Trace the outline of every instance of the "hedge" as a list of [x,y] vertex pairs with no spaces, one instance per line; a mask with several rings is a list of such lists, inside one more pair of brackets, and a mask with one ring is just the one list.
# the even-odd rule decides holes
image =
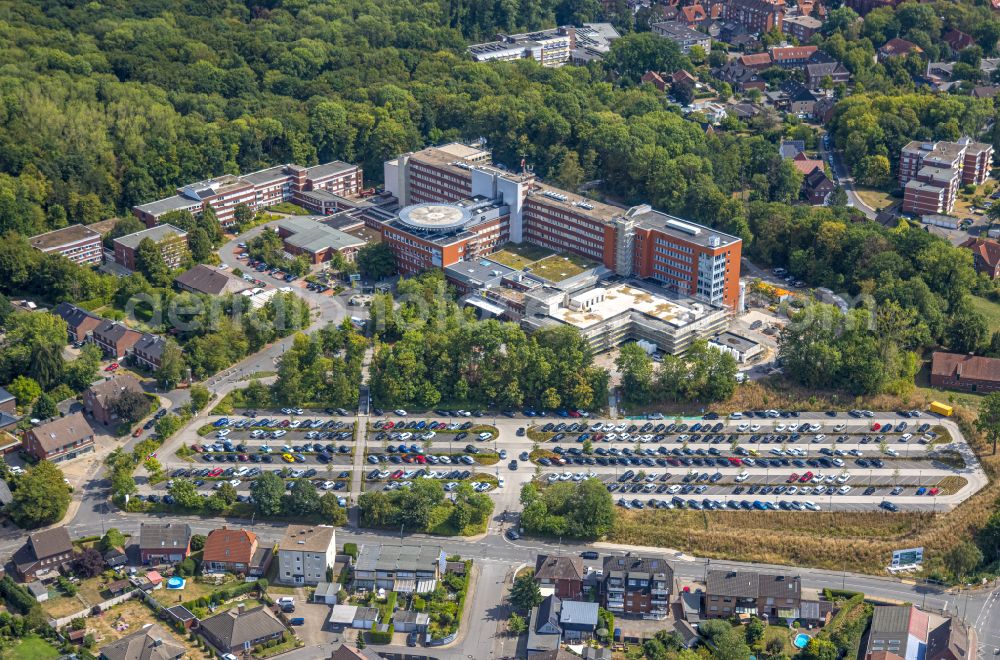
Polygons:
[[4,576],[0,581],[0,596],[2,596],[10,608],[21,614],[26,614],[37,606],[37,602],[27,589],[19,585],[12,580],[10,576]]
[[386,632],[382,632],[377,630],[379,623],[374,623],[371,630],[368,634],[368,640],[374,644],[387,644],[391,643],[394,630],[394,625],[390,624]]

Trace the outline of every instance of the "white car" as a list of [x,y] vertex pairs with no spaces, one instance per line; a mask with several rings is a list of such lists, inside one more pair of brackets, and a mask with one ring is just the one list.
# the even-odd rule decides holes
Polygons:
[[783,424],[777,424],[774,428],[775,432],[780,432],[785,431],[787,425]]
[[836,479],[837,483],[843,484],[847,482],[851,477],[850,473],[846,473],[839,475]]
[[812,441],[814,443],[818,443],[823,442],[826,438],[825,434],[820,433],[815,435]]
[[219,438],[224,438],[231,434],[231,430],[227,428],[223,428],[216,432],[216,436]]
[[806,501],[802,504],[808,509],[814,511],[821,511],[821,507],[814,502],[810,501]]
[[846,424],[840,424],[836,426],[835,426],[833,430],[838,433],[843,432],[846,428]]
[[758,424],[753,424],[749,427],[751,432],[756,432],[760,430],[762,427]]
[[788,495],[794,495],[798,493],[799,491],[798,487],[793,485],[789,487],[786,491],[787,496]]
[[271,437],[276,439],[285,436],[287,433],[287,431],[283,429],[279,429],[279,430],[274,431],[271,433]]
[[492,434],[488,432],[481,432],[478,436],[478,440],[484,441],[490,439],[492,436]]
[[899,453],[895,450],[891,448],[886,448],[884,453],[889,456],[898,457]]
[[809,431],[814,432],[820,431],[822,429],[822,425],[817,423],[813,423],[809,425]]
[[837,491],[839,494],[844,495],[848,494],[852,489],[850,486],[845,485],[840,487]]
[[740,432],[744,432],[748,431],[749,427],[749,425],[745,424],[741,424],[737,426],[737,431]]
[[234,488],[239,486],[242,482],[238,479],[233,479],[228,482],[234,487]]
[[398,410],[394,410],[394,414],[398,416],[407,416],[407,412],[405,410],[401,409],[396,409]]
[[905,443],[909,441],[913,436],[911,433],[905,433],[900,437],[899,442]]
[[739,483],[741,483],[749,478],[749,473],[745,471],[743,471],[735,477],[735,481]]

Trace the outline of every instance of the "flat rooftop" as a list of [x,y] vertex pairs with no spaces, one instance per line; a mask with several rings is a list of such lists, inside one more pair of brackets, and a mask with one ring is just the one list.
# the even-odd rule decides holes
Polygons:
[[[628,312],[637,312],[677,327],[682,327],[707,315],[711,308],[692,301],[688,304],[669,299],[656,293],[627,284],[620,284],[604,289],[603,299],[590,305],[588,309],[576,309],[560,306],[552,313],[552,317],[583,330]],[[592,289],[577,295],[584,297],[596,291]]]
[[157,243],[161,241],[176,236],[185,237],[187,233],[170,224],[162,224],[154,227],[131,234],[117,238],[113,242],[128,248],[136,249],[141,241],[147,237]]
[[[634,216],[640,227],[656,230],[686,242],[704,247],[711,247],[715,248],[724,247],[740,242],[740,238],[720,232],[712,228],[685,220],[654,210],[650,210]],[[718,245],[712,245],[713,239],[718,239]]]
[[555,254],[533,263],[530,267],[530,274],[544,279],[550,282],[558,283],[581,274],[592,268],[595,268],[602,265],[578,255],[566,253],[568,254]]
[[32,247],[43,251],[52,249],[90,239],[95,239],[100,240],[101,234],[83,225],[76,224],[38,235],[30,238],[30,243]]
[[566,210],[572,213],[590,217],[606,223],[619,216],[623,216],[628,210],[591,199],[578,194],[540,183],[535,183],[531,188],[527,202],[542,204]]

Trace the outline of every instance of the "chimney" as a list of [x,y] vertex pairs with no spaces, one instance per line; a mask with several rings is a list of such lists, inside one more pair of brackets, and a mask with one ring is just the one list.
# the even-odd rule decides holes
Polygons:
[[241,602],[241,603],[238,604],[237,609],[238,614],[240,615],[244,614],[245,610],[245,604]]

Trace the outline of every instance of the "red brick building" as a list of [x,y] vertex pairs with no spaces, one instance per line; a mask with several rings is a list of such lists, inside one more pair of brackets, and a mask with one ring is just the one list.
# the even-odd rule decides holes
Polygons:
[[322,214],[329,214],[341,208],[343,198],[360,194],[362,186],[362,170],[358,166],[338,161],[307,167],[292,164],[276,166],[244,175],[225,175],[179,187],[175,196],[133,207],[133,213],[151,227],[159,223],[159,218],[170,212],[186,210],[196,215],[211,206],[223,226],[233,225],[235,208],[242,204],[253,210],[266,208],[282,202],[292,202]]
[[117,422],[118,418],[114,411],[114,406],[120,396],[127,391],[142,394],[143,390],[141,384],[131,375],[124,374],[113,376],[90,386],[83,394],[83,405],[85,410],[98,422],[105,425],[109,425]]
[[75,263],[85,265],[102,263],[103,258],[102,239],[99,233],[83,225],[76,224],[32,237],[28,240],[33,248],[47,254],[58,254],[66,257]]
[[667,562],[661,559],[645,558],[630,556],[610,556],[604,558],[601,592],[605,608],[618,616],[623,615],[640,616],[644,618],[662,619],[668,615],[670,594],[673,586],[673,571]]
[[210,531],[207,535],[203,551],[202,566],[204,572],[226,572],[249,576],[257,576],[265,574],[272,559],[272,548],[261,548],[258,537],[252,532],[244,529],[239,530],[224,527]]
[[919,215],[934,214],[949,214],[953,208],[959,187],[966,185],[980,185],[988,179],[992,167],[993,147],[989,144],[974,142],[967,136],[956,142],[927,142],[911,141],[901,151],[898,172],[899,183],[904,189],[903,211]]
[[94,432],[82,413],[77,412],[31,428],[25,432],[23,442],[24,450],[39,460],[47,460],[58,463],[94,451]]
[[977,272],[985,274],[992,279],[997,279],[1000,275],[1000,243],[994,239],[984,238],[970,238],[960,245],[971,250],[974,258],[974,265]]
[[142,338],[143,334],[116,321],[105,320],[93,330],[88,339],[102,349],[106,356],[120,359],[127,355]]
[[179,267],[187,254],[187,233],[169,224],[162,224],[131,234],[114,239],[113,244],[114,248],[115,262],[131,271],[136,270],[136,252],[141,242],[145,239],[149,239],[159,246],[161,254],[168,268],[174,269]]
[[189,525],[180,523],[142,523],[139,536],[139,547],[142,564],[175,563],[184,560],[190,553],[191,529]]
[[72,304],[63,302],[58,304],[52,311],[54,315],[58,316],[66,322],[69,341],[74,342],[84,341],[88,335],[102,323],[103,319]]
[[932,354],[930,384],[935,387],[963,390],[973,392],[991,392],[1000,390],[1000,359],[961,354],[949,353],[939,351]]
[[784,0],[729,0],[726,6],[725,16],[727,20],[734,21],[743,25],[750,33],[764,33],[776,28],[780,31],[782,27],[785,8]]
[[534,579],[541,590],[551,590],[558,598],[574,600],[581,598],[584,573],[582,558],[575,556],[547,555],[538,555],[536,559]]

